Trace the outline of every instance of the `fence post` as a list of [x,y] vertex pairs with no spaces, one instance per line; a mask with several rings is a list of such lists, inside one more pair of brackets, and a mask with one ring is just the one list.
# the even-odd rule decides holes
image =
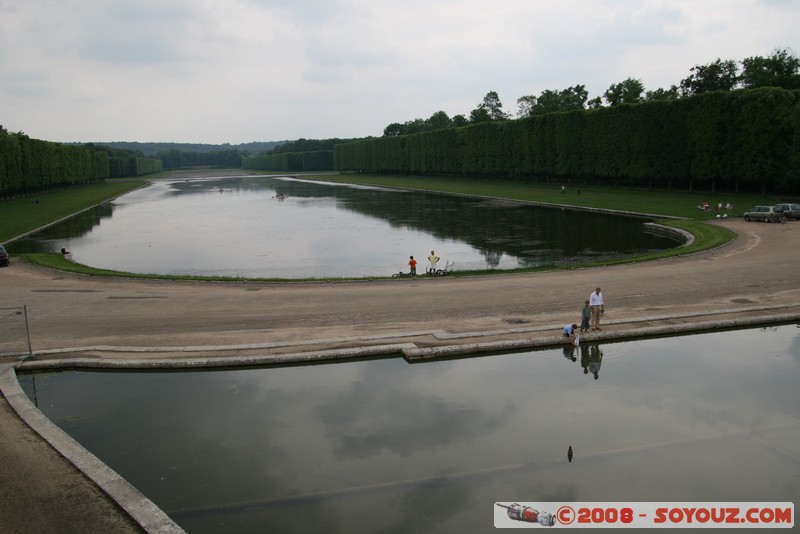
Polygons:
[[27,306],[12,308],[0,308],[0,357],[7,356],[17,356],[22,359],[32,356],[32,348],[27,315]]
[[25,330],[27,341],[27,354],[19,357],[18,359],[23,359],[32,356],[32,350],[27,313],[27,305],[23,305],[23,310],[25,326]]

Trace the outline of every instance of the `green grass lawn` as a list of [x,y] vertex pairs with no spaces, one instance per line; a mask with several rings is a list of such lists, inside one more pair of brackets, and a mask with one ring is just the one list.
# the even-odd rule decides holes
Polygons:
[[[752,205],[771,204],[779,200],[762,196],[637,190],[611,187],[581,186],[579,194],[576,186],[570,184],[562,194],[560,184],[546,184],[407,176],[346,175],[326,174],[307,178],[338,182],[445,192],[484,197],[503,198],[547,204],[640,213],[652,215],[662,224],[673,226],[692,233],[696,239],[692,244],[638,258],[598,263],[591,266],[652,260],[707,250],[722,245],[734,237],[730,231],[705,222],[716,218],[714,211],[704,212],[696,208],[704,202],[711,204],[732,202],[734,208],[728,215],[737,218]],[[29,197],[0,202],[0,242],[16,237],[115,197],[141,186],[143,181],[111,182],[51,192]],[[28,261],[47,267],[99,276],[129,276],[153,278],[190,278],[158,275],[133,275],[88,267],[66,260],[59,254],[27,254]],[[232,278],[190,277],[202,280],[241,280]],[[453,275],[479,274],[458,272]],[[546,267],[551,270],[559,267]]]
[[728,216],[739,216],[754,205],[776,203],[779,199],[747,194],[674,192],[591,186],[580,186],[580,195],[576,185],[568,185],[565,193],[561,193],[561,184],[524,183],[507,181],[420,177],[416,176],[386,176],[347,174],[343,175],[319,175],[316,179],[336,182],[375,185],[503,198],[587,208],[595,208],[648,214],[666,217],[678,217],[699,220],[709,220],[716,217],[713,211],[701,211],[696,208],[706,202],[711,205],[731,202],[734,208]]
[[146,182],[140,181],[108,182],[54,191],[0,202],[0,244],[20,236],[111,199],[142,186]]

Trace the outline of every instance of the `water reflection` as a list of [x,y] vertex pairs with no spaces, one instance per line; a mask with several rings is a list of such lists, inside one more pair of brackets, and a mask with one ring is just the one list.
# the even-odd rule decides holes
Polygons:
[[245,177],[238,178],[159,182],[10,245],[12,253],[59,250],[63,247],[73,251],[74,260],[91,266],[126,271],[182,275],[265,277],[385,276],[404,269],[410,255],[424,259],[430,249],[436,250],[443,264],[455,262],[455,270],[532,267],[541,265],[583,263],[591,260],[638,254],[676,246],[678,242],[649,232],[642,219],[534,206],[516,202],[369,187],[326,184],[285,178]]
[[562,349],[563,356],[570,362],[577,362],[580,355],[580,366],[583,370],[583,374],[590,375],[596,380],[598,379],[603,357],[603,351],[598,343],[581,341],[578,346],[568,343]]
[[591,374],[595,379],[599,379],[599,373],[602,362],[603,354],[598,343],[591,343],[581,347],[581,366],[583,369],[584,374]]
[[190,532],[245,531],[471,531],[481,524],[490,529],[495,501],[787,501],[800,493],[800,420],[797,415],[800,404],[800,332],[794,325],[765,330],[747,330],[604,345],[582,342],[565,365],[563,348],[411,365],[395,358],[328,365],[203,372],[144,373],[66,372],[19,376],[25,391],[35,396],[43,412],[157,503]]

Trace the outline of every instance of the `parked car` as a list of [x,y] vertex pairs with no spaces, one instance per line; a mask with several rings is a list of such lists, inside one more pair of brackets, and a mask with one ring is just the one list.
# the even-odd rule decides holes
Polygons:
[[786,219],[790,219],[795,220],[800,219],[800,204],[783,203],[781,204],[776,204],[774,207],[776,212],[782,214]]
[[0,245],[0,266],[8,266],[9,264],[9,255],[3,245]]
[[786,219],[782,214],[777,212],[773,206],[755,206],[744,213],[743,217],[745,221],[781,222],[782,222]]

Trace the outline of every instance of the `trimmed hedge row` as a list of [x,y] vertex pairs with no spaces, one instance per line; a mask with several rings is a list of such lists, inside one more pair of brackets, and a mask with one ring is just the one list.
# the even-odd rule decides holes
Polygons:
[[9,196],[29,191],[33,191],[65,185],[101,181],[109,176],[109,160],[106,152],[95,152],[82,148],[29,138],[25,134],[0,132],[0,196]]
[[492,122],[402,136],[376,138],[334,146],[335,169],[341,172],[400,173],[463,176],[485,176],[640,185],[670,188],[676,184],[716,189],[718,185],[756,189],[796,189],[800,183],[800,92],[774,88],[709,93],[688,98],[551,114],[515,120]]
[[193,151],[193,152],[170,149],[171,150],[161,151],[155,154],[155,159],[163,161],[163,168],[172,169],[201,166],[234,167],[240,167],[242,154],[239,150],[234,149],[203,152]]
[[242,158],[242,167],[246,169],[257,170],[290,171],[309,171],[334,170],[334,152],[331,150],[321,150],[318,151],[282,153]]
[[102,181],[107,178],[137,176],[161,171],[163,169],[161,160],[138,157],[109,157],[108,152],[91,150],[87,148],[28,138],[25,134],[0,131],[0,198],[62,186]]
[[112,157],[108,159],[108,176],[111,178],[116,178],[137,176],[159,172],[163,171],[163,164],[160,159],[156,159],[136,157]]

